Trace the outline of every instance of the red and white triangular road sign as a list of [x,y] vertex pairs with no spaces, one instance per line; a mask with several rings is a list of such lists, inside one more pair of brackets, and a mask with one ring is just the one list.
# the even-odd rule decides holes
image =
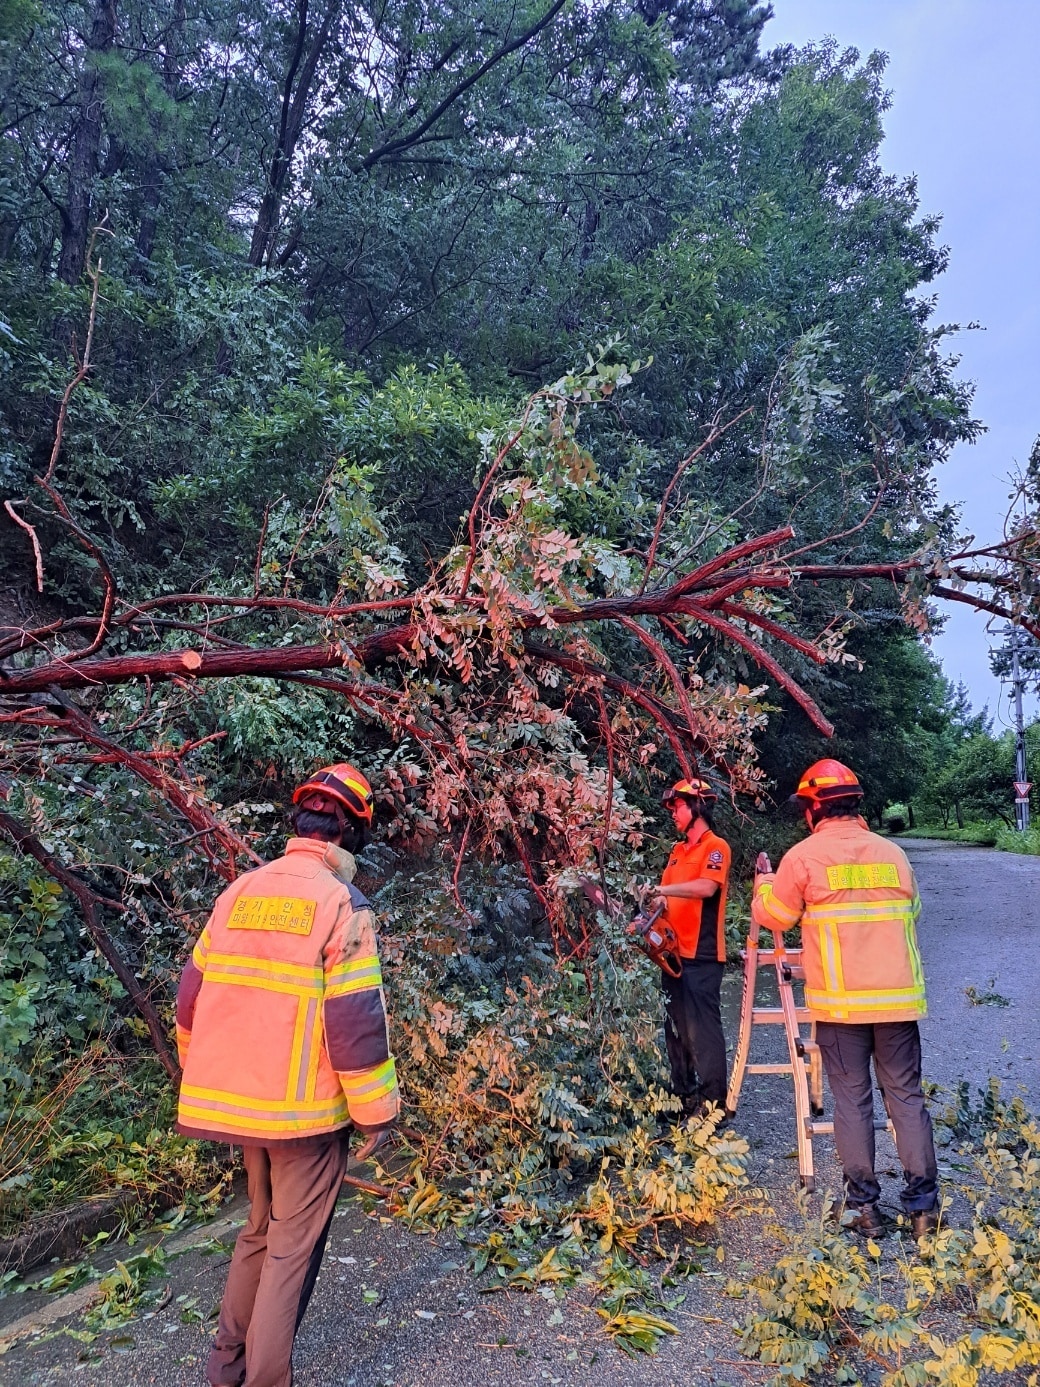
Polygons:
[[1014,782],[1014,786],[1017,797],[1021,799],[1029,798],[1028,797],[1032,782]]

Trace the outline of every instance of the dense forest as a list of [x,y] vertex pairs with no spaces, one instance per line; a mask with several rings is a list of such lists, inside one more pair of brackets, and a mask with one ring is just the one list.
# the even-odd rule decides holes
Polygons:
[[[206,3],[184,0],[1,0],[0,12],[0,653],[0,923],[0,1212],[5,1223],[113,1182],[182,1193],[212,1186],[210,1158],[170,1135],[170,1004],[176,973],[220,886],[281,843],[292,784],[320,763],[355,760],[376,785],[378,833],[361,866],[384,929],[388,992],[410,1122],[436,1137],[431,1165],[494,1170],[482,1200],[516,1195],[518,1160],[532,1181],[631,1146],[633,1118],[666,1108],[650,980],[626,964],[617,917],[590,914],[578,878],[598,875],[622,914],[662,862],[661,788],[694,768],[717,782],[741,860],[793,833],[771,810],[807,762],[834,753],[861,772],[872,817],[900,802],[944,820],[1003,813],[989,724],[947,684],[923,641],[946,601],[968,601],[1036,632],[1033,519],[988,546],[963,537],[935,482],[950,448],[980,432],[949,328],[935,322],[930,287],[947,262],[938,219],[921,213],[914,181],[883,172],[884,60],[827,45],[766,51],[767,7],[748,0],[577,0]],[[717,1184],[682,1195],[700,1215],[737,1179],[721,1157]]]

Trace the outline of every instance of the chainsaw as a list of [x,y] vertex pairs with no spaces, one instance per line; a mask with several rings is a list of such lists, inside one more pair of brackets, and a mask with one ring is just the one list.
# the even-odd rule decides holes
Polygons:
[[682,964],[676,932],[670,924],[659,923],[666,907],[661,904],[648,914],[639,914],[627,925],[626,932],[634,946],[644,953],[667,974],[675,979],[682,975]]
[[[665,973],[674,978],[681,977],[682,965],[676,932],[670,925],[658,923],[666,908],[663,902],[648,914],[640,913],[626,926],[626,933],[632,944],[660,967]],[[581,880],[581,888],[586,897],[596,909],[616,917],[618,912],[606,896],[600,884],[584,876]]]

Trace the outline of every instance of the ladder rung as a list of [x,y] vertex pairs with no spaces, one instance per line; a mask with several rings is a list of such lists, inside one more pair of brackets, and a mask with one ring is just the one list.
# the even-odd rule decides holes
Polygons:
[[753,1074],[793,1074],[793,1068],[791,1064],[775,1063],[777,1064],[763,1064],[747,1065],[745,1072]]
[[[752,1013],[752,1025],[760,1024],[785,1025],[784,1011],[780,1008],[753,1008]],[[811,1013],[805,1008],[795,1007],[795,1017],[800,1022],[807,1023],[811,1021]]]
[[[809,1125],[812,1135],[833,1135],[834,1129],[833,1121],[812,1121]],[[874,1121],[873,1125],[875,1131],[882,1131],[887,1129],[891,1129],[891,1124],[887,1122]]]
[[[789,957],[785,956],[782,964],[785,975],[785,981],[805,981],[804,967],[797,961],[791,961]],[[776,967],[775,957],[771,954],[759,956],[759,964],[763,967],[769,966]]]

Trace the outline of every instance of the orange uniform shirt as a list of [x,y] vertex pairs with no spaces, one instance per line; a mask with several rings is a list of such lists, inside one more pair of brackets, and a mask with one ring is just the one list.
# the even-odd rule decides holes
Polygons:
[[706,878],[718,882],[718,891],[704,899],[688,899],[668,898],[664,919],[676,930],[680,954],[685,958],[725,962],[726,955],[724,931],[726,900],[731,857],[730,845],[706,827],[692,844],[684,839],[675,845],[661,879],[662,887]]

